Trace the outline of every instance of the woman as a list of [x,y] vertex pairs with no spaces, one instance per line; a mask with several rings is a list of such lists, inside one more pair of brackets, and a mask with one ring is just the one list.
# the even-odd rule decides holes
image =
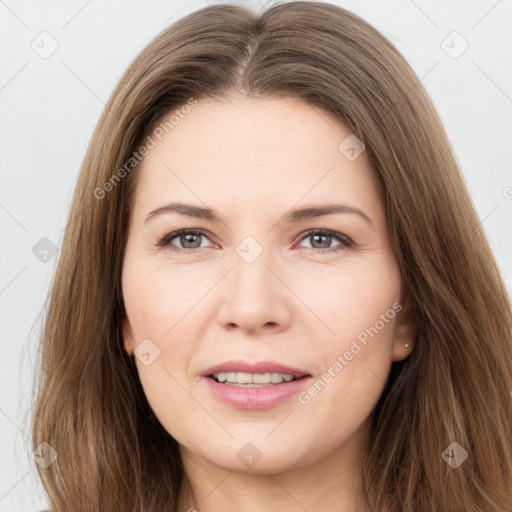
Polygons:
[[54,510],[149,511],[309,510],[364,511],[509,511],[512,506],[512,355],[510,302],[437,113],[414,72],[394,47],[364,20],[339,7],[320,2],[294,2],[273,7],[260,16],[238,5],[212,5],[188,15],[160,34],[131,64],[114,91],[92,137],[78,181],[49,304],[42,345],[41,377],[33,417],[34,449],[47,442],[56,459],[38,470]]

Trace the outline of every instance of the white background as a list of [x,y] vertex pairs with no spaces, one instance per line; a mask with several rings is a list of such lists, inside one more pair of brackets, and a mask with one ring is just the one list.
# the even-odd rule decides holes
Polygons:
[[[0,334],[1,338],[0,379],[1,398],[0,409],[1,452],[0,471],[0,511],[36,511],[46,507],[46,502],[30,457],[29,418],[30,395],[33,379],[35,350],[40,327],[40,314],[57,258],[42,263],[32,252],[32,247],[45,236],[59,247],[80,165],[90,137],[106,101],[122,73],[138,52],[163,29],[177,19],[214,1],[144,1],[82,0],[28,1],[0,0],[0,102],[1,114],[0,135],[1,182],[0,195]],[[438,1],[416,0],[366,1],[340,0],[334,3],[353,11],[371,23],[397,46],[418,74],[440,113],[508,289],[512,291],[512,244],[510,234],[512,214],[512,72],[512,0],[448,0]],[[58,42],[58,49],[45,60],[30,47],[39,44],[44,30]],[[457,58],[452,58],[443,47],[455,54],[462,49],[463,40],[454,31],[467,41],[469,48]],[[251,4],[260,9],[271,2],[255,1]]]

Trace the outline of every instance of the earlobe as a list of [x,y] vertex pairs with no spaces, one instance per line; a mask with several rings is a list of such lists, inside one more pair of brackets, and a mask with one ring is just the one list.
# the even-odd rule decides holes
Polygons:
[[131,327],[127,318],[125,314],[122,321],[123,333],[123,341],[124,349],[130,357],[133,353],[133,336],[132,332]]
[[417,334],[417,327],[415,318],[412,298],[407,295],[404,299],[401,310],[398,312],[395,325],[393,348],[393,361],[399,361],[407,358],[412,352],[414,348]]

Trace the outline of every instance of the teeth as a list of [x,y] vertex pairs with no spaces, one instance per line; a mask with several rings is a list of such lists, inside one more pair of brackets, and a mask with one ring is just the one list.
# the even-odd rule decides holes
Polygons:
[[248,387],[259,387],[266,384],[277,384],[284,381],[288,382],[294,380],[294,376],[288,374],[274,373],[254,374],[242,372],[222,372],[213,376],[218,382],[230,385],[245,385]]

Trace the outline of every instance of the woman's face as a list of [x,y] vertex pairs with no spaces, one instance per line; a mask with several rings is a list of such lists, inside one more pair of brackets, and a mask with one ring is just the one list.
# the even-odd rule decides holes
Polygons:
[[[141,168],[123,266],[122,287],[127,314],[124,324],[124,347],[135,359],[139,376],[150,405],[164,428],[180,443],[180,450],[231,471],[278,472],[315,463],[342,451],[363,437],[370,414],[382,392],[392,361],[408,357],[413,342],[401,313],[400,272],[390,244],[384,209],[364,149],[344,125],[300,100],[269,98],[260,100],[239,98],[221,102],[201,99],[171,130],[155,132]],[[207,375],[212,374],[236,382],[218,383]],[[337,211],[322,211],[338,204]],[[179,229],[193,232],[174,235]]]

